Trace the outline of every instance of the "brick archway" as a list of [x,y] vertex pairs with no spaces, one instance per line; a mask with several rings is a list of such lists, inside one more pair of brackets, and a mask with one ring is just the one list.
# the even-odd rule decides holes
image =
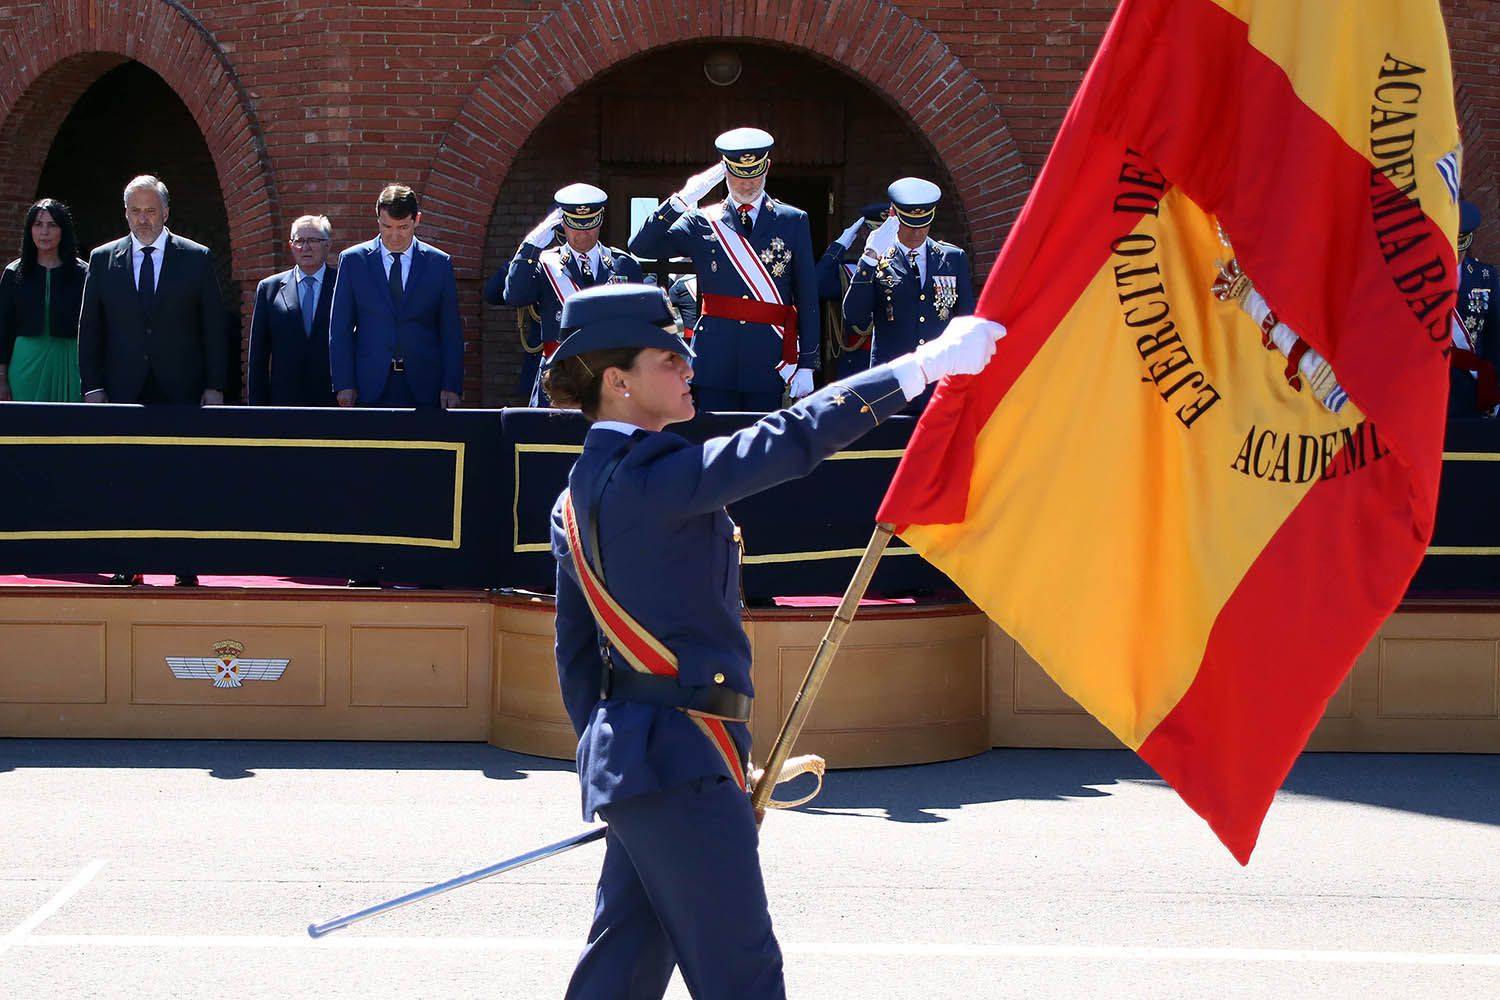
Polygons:
[[187,107],[212,154],[228,217],[232,277],[253,293],[256,279],[274,266],[274,183],[262,130],[231,63],[202,25],[179,4],[134,1],[115,4],[47,5],[18,21],[2,47],[21,56],[0,64],[0,146],[10,153],[0,167],[0,234],[18,232],[59,126],[83,92],[102,74],[128,60],[137,60],[161,77]]
[[443,141],[423,190],[424,212],[438,217],[462,277],[475,280],[483,254],[486,222],[512,161],[530,134],[564,98],[595,77],[629,59],[668,45],[721,39],[765,42],[809,54],[856,78],[897,107],[929,143],[950,172],[965,211],[974,245],[995,248],[1024,201],[1026,182],[1019,151],[985,87],[935,35],[888,0],[813,0],[801,16],[793,18],[773,4],[748,12],[722,0],[664,0],[661,7],[647,7],[630,0],[600,0],[586,21],[570,5],[560,7],[511,44],[461,110]]

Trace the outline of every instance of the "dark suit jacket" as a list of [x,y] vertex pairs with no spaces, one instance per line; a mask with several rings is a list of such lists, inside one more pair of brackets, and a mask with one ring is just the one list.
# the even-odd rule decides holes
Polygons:
[[329,356],[329,324],[337,270],[327,267],[319,287],[311,334],[304,333],[296,276],[299,269],[293,268],[262,280],[257,287],[249,346],[248,375],[249,402],[253,405],[282,405],[301,406],[332,405],[335,401],[332,389]]
[[440,391],[462,392],[463,341],[453,268],[447,253],[417,240],[398,312],[392,300],[378,238],[345,250],[340,256],[330,319],[329,344],[333,390],[356,389],[360,402],[372,402],[381,395],[394,357],[403,358],[408,385],[421,405],[437,405]]
[[104,388],[111,402],[137,402],[150,373],[170,402],[197,405],[205,388],[224,390],[228,362],[222,302],[210,251],[204,246],[169,232],[157,271],[157,287],[150,316],[142,309],[135,284],[129,236],[94,249],[90,255],[79,324],[79,361],[83,392]]

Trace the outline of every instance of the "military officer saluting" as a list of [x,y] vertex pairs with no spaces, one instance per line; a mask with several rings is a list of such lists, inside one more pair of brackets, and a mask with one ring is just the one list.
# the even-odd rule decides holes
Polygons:
[[816,271],[821,299],[831,303],[836,321],[831,324],[832,343],[825,345],[825,353],[836,361],[836,377],[840,378],[870,367],[870,328],[854,329],[845,326],[842,321],[842,302],[858,265],[859,254],[864,246],[855,249],[855,241],[862,233],[866,236],[880,226],[890,214],[889,202],[875,202],[862,207],[860,216],[838,237],[831,243],[818,263]]
[[[1496,384],[1495,370],[1500,367],[1500,274],[1494,265],[1476,259],[1470,252],[1474,232],[1483,220],[1478,207],[1466,200],[1461,203],[1458,248],[1461,254],[1459,292],[1457,312],[1470,342],[1470,348],[1479,361],[1488,362],[1488,367],[1481,364],[1472,377],[1463,371],[1454,371],[1449,411],[1450,415],[1472,416],[1478,408],[1493,413],[1493,405],[1485,406],[1500,395],[1500,384]],[[1488,391],[1476,388],[1473,378],[1488,380]]]
[[[845,326],[858,329],[874,324],[870,363],[874,367],[909,352],[941,334],[952,317],[972,314],[975,306],[966,252],[952,245],[928,237],[941,193],[936,183],[910,176],[892,183],[887,190],[895,213],[870,234],[844,300],[843,315]],[[909,408],[920,409],[931,395],[927,392]]]
[[[497,272],[485,285],[484,299],[491,304],[535,309],[540,319],[542,360],[551,356],[561,338],[559,325],[565,301],[580,290],[598,285],[642,281],[642,270],[638,262],[621,250],[602,245],[599,238],[608,194],[598,187],[578,182],[556,191],[554,210],[526,236],[505,272]],[[531,406],[545,405],[540,395],[540,369],[529,385]],[[565,241],[560,247],[551,247],[559,224]]]
[[[815,263],[807,214],[764,194],[774,140],[770,134],[757,128],[738,128],[721,134],[715,142],[722,161],[689,179],[681,190],[660,204],[629,243],[632,254],[649,258],[690,257],[696,267],[701,308],[694,336],[694,391],[703,410],[769,411],[780,407],[784,391],[795,399],[812,393],[818,357],[820,331]],[[724,202],[699,210],[696,205],[724,179],[729,193]]]

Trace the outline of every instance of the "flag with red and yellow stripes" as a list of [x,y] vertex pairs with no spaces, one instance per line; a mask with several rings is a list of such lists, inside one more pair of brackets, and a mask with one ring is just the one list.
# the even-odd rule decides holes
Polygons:
[[1437,0],[1123,0],[979,301],[978,314],[1006,323],[1010,333],[982,375],[944,382],[919,425],[879,514],[1015,638],[1068,693],[1168,781],[1245,864],[1273,796],[1350,665],[1401,598],[1431,535],[1442,449],[1450,310],[1454,306],[1459,143],[1445,30]]

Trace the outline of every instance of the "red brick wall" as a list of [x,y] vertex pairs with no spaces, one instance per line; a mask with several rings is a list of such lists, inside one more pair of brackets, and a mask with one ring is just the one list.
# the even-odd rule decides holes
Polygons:
[[[549,119],[571,95],[612,71],[629,74],[632,59],[670,54],[671,47],[720,38],[770,47],[825,64],[854,90],[849,102],[877,108],[851,117],[850,150],[871,145],[861,131],[889,135],[880,114],[901,124],[899,144],[875,144],[894,163],[940,162],[981,276],[1001,244],[1115,6],[1115,0],[772,0],[752,5],[714,0],[601,0],[539,7],[531,0],[450,0],[296,3],[285,0],[197,0],[175,5],[145,0],[53,0],[0,7],[0,241],[16,230],[58,126],[80,94],[108,68],[129,57],[149,66],[182,98],[213,155],[228,221],[232,276],[240,283],[245,325],[256,280],[289,264],[283,241],[291,218],[313,211],[331,215],[340,248],[372,235],[373,194],[393,178],[413,184],[424,198],[423,237],[455,254],[470,352],[466,392],[471,403],[485,397],[485,382],[504,379],[503,357],[484,366],[479,281],[536,211],[556,164],[524,162],[546,148]],[[1500,257],[1500,207],[1494,177],[1500,118],[1500,23],[1494,0],[1445,0],[1464,131],[1468,193],[1488,215],[1477,249]],[[858,176],[863,158],[851,153],[844,175],[845,191],[877,185],[885,169]]]

